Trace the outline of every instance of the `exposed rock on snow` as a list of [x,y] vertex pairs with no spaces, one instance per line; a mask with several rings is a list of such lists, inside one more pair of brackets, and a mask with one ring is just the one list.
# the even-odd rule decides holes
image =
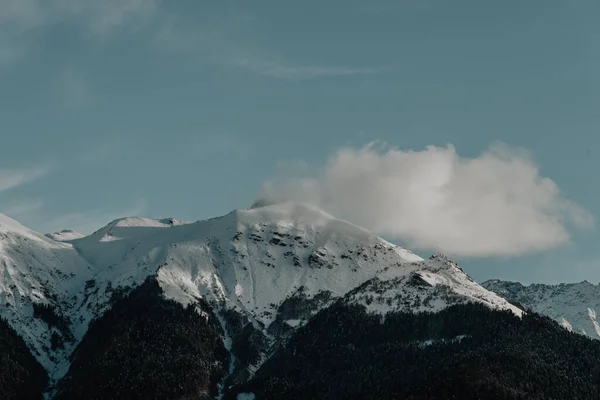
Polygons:
[[[24,338],[38,358],[56,380],[68,369],[68,354],[84,335],[91,320],[99,316],[111,306],[111,299],[142,283],[149,275],[155,275],[166,296],[186,305],[203,297],[223,317],[229,348],[235,348],[235,335],[251,335],[259,352],[245,360],[240,359],[231,368],[250,375],[274,347],[291,332],[306,323],[315,313],[339,299],[364,305],[370,312],[384,314],[389,311],[437,311],[452,304],[470,301],[480,302],[492,308],[509,309],[520,316],[521,310],[474,282],[456,265],[439,254],[426,260],[405,249],[394,245],[357,226],[303,204],[286,203],[266,205],[257,204],[251,209],[234,211],[224,216],[194,223],[169,219],[125,218],[116,220],[87,237],[63,239],[59,236],[51,238],[33,232],[7,217],[0,216],[0,313]],[[33,303],[49,304],[56,314],[66,320],[72,337],[63,350],[50,350],[50,338],[58,329],[33,316]]]

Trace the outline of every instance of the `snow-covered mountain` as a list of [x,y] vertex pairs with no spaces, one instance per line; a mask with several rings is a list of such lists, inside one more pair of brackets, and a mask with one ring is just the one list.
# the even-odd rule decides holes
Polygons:
[[82,234],[78,232],[71,230],[63,230],[59,232],[47,233],[45,236],[56,241],[62,242],[66,242],[84,237],[85,235]]
[[26,342],[33,353],[44,366],[50,370],[56,369],[58,365],[67,358],[62,350],[50,351],[50,341],[53,333],[63,335],[56,327],[51,327],[40,319],[34,317],[33,304],[57,306],[66,315],[73,313],[78,301],[77,297],[86,280],[90,279],[95,273],[93,267],[82,258],[72,245],[56,241],[32,231],[13,220],[0,214],[0,313]]
[[586,335],[595,339],[600,339],[600,326],[597,314],[600,310],[600,285],[595,285],[587,281],[576,283],[562,283],[557,285],[533,284],[525,287],[522,283],[496,280],[490,280],[482,283],[482,286],[513,302],[517,302],[526,308],[543,315],[547,315],[558,322],[562,326],[571,331]]
[[[169,219],[124,218],[114,221],[88,236],[80,237],[65,231],[55,236],[37,234],[9,218],[0,215],[0,313],[24,339],[34,354],[56,381],[68,370],[68,356],[86,333],[89,323],[111,307],[113,297],[140,285],[150,276],[155,276],[166,296],[184,305],[197,302],[201,298],[212,306],[224,330],[226,347],[230,347],[232,329],[222,311],[232,312],[248,320],[266,338],[261,361],[270,354],[268,349],[288,332],[303,324],[321,309],[341,299],[349,304],[363,304],[370,313],[384,314],[390,311],[438,311],[452,304],[475,301],[496,309],[508,309],[521,316],[521,310],[473,281],[458,266],[441,255],[424,259],[403,248],[394,245],[361,228],[306,205],[287,203],[252,207],[247,210],[236,210],[224,216],[194,223]],[[59,322],[50,325],[34,313],[34,306],[47,305]],[[249,374],[259,365],[247,366]],[[62,346],[53,346],[58,339]]]

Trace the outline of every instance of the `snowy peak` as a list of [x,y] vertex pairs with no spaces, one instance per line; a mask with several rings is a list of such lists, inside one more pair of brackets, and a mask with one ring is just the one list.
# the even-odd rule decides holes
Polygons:
[[72,247],[65,243],[60,243],[54,239],[31,230],[18,222],[0,213],[0,255],[2,255],[2,248],[7,252],[19,252],[22,248],[43,249],[56,251],[61,250],[68,252]]
[[251,208],[246,210],[235,210],[236,217],[240,223],[283,222],[288,222],[292,221],[298,224],[309,225],[317,227],[325,225],[336,220],[334,217],[317,208],[305,204],[290,202],[285,203],[260,205],[256,204]]
[[382,314],[392,311],[399,312],[419,312],[423,311],[436,312],[454,304],[462,304],[470,302],[481,303],[492,309],[509,310],[519,317],[523,311],[496,294],[487,290],[478,284],[455,263],[441,255],[436,255],[427,260],[406,265],[400,270],[386,270],[385,274],[378,276],[361,287],[351,292],[351,303],[363,304],[369,311]]
[[250,209],[265,207],[266,206],[275,204],[275,203],[265,198],[260,198],[251,205]]
[[66,314],[74,305],[74,295],[92,273],[89,265],[70,244],[57,241],[32,231],[10,218],[0,215],[0,313],[25,341],[44,366],[52,366],[60,357],[66,357],[63,351],[47,352],[53,332],[64,337],[66,341],[70,340],[71,334],[67,329],[60,333],[36,316],[35,307],[41,305],[61,308]]
[[[300,203],[288,202],[277,204],[271,204],[264,206],[255,206],[248,210],[236,210],[236,217],[240,225],[251,226],[262,224],[280,226],[283,230],[296,228],[299,232],[318,235],[320,240],[324,242],[334,238],[360,243],[364,245],[372,245],[379,244],[388,247],[400,248],[375,235],[367,230],[347,221],[338,219],[327,213],[312,206]],[[399,255],[406,257],[406,261],[422,261],[422,258],[403,248]]]
[[[223,217],[213,219],[187,227],[196,231],[188,236],[188,242],[178,244],[177,250],[169,250],[168,257],[173,261],[159,270],[159,280],[168,288],[167,293],[183,302],[189,302],[198,297],[210,297],[234,306],[239,306],[267,326],[274,317],[271,304],[277,305],[302,287],[306,296],[313,296],[322,291],[328,291],[337,296],[345,294],[348,290],[383,271],[385,264],[414,262],[423,260],[406,250],[393,245],[348,222],[338,220],[319,210],[300,204],[286,203],[245,210],[237,210]],[[196,276],[180,272],[181,266],[191,261],[202,265],[188,265],[187,270],[198,271]],[[191,257],[181,260],[182,254],[194,251],[197,259]]]
[[600,326],[597,320],[597,312],[600,312],[600,286],[586,281],[578,283],[562,283],[557,285],[535,284],[525,286],[520,283],[497,280],[490,280],[482,283],[482,286],[513,302],[517,302],[526,308],[550,317],[567,329],[600,340]]
[[136,235],[132,231],[136,229],[153,228],[168,228],[185,224],[188,222],[181,221],[171,218],[159,219],[155,219],[136,217],[127,217],[114,220],[104,227],[93,233],[89,236],[105,238],[112,237],[119,237],[125,232],[125,236]]
[[[199,271],[197,277],[180,271],[183,262],[170,255],[177,266],[165,265],[159,271],[159,279],[169,296],[187,304],[197,297],[211,297],[229,306],[241,308],[267,328],[277,316],[275,307],[301,289],[307,299],[328,291],[332,298],[345,296],[355,288],[362,287],[359,291],[353,292],[349,301],[365,304],[370,290],[379,290],[382,284],[393,299],[377,298],[386,304],[370,310],[374,312],[412,310],[397,300],[405,285],[415,273],[438,292],[427,293],[433,297],[442,291],[451,292],[457,301],[471,301],[482,302],[493,308],[510,309],[520,315],[521,311],[495,294],[485,290],[464,273],[457,265],[441,255],[425,260],[407,250],[392,244],[353,224],[337,219],[322,211],[302,204],[286,203],[236,211],[224,217],[219,223],[229,235],[215,235],[208,246],[199,251],[206,258],[205,265],[213,264],[214,269],[197,266],[189,267],[185,270]],[[442,301],[429,310],[439,310],[450,304]],[[178,247],[177,258],[182,253],[182,246]]]
[[45,241],[46,240],[43,235],[41,235],[29,229],[21,224],[15,220],[3,214],[0,214],[0,235],[0,239],[5,238],[18,236],[19,237]]
[[[234,211],[224,216],[189,224],[167,225],[163,221],[135,218],[117,220],[88,237],[72,242],[82,256],[98,269],[97,289],[104,293],[109,283],[111,287],[139,285],[149,274],[156,273],[167,296],[185,304],[204,298],[227,308],[235,308],[267,328],[277,316],[277,306],[302,288],[305,297],[309,298],[328,291],[332,297],[342,297],[355,288],[370,280],[390,281],[389,285],[394,286],[403,282],[397,279],[419,270],[424,271],[424,279],[432,281],[432,287],[442,285],[455,286],[459,297],[475,301],[486,299],[486,305],[503,308],[512,308],[510,304],[478,286],[456,264],[439,254],[427,261],[405,249],[394,245],[355,225],[339,219],[311,206],[290,202]],[[89,307],[102,309],[102,299],[92,299],[97,303]]]
[[82,237],[86,236],[78,232],[71,230],[63,230],[59,232],[49,233],[45,234],[45,236],[53,240],[60,242],[66,242],[82,238]]
[[[15,239],[9,242],[0,240],[0,257],[0,301],[7,301],[10,306],[0,308],[0,312],[22,335],[54,378],[59,379],[68,369],[68,355],[87,331],[88,324],[111,307],[113,296],[139,286],[150,276],[155,276],[166,297],[186,305],[203,299],[213,307],[216,314],[233,311],[246,320],[272,344],[285,329],[292,329],[305,323],[318,311],[337,301],[364,305],[369,312],[384,314],[391,311],[438,311],[450,305],[465,302],[479,302],[495,309],[509,309],[519,316],[521,311],[502,298],[478,285],[453,262],[438,254],[426,260],[355,225],[339,219],[311,206],[295,203],[257,205],[250,209],[233,211],[226,215],[193,223],[172,219],[124,218],[115,220],[87,237],[76,237],[75,232],[63,231],[50,238],[31,231],[11,219],[0,220],[0,228],[19,238],[31,237],[36,240]],[[48,350],[48,342],[56,330],[33,317],[33,303],[51,304],[59,315],[68,316],[68,332],[61,332],[69,340],[62,351]],[[229,334],[227,323],[223,322],[224,329]]]
[[190,221],[186,221],[175,219],[170,217],[168,218],[163,218],[158,220],[161,224],[169,226],[176,226],[183,225],[191,223]]

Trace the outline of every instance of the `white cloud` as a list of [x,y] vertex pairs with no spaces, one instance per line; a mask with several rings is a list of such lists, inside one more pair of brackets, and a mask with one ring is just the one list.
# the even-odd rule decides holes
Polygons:
[[148,212],[148,205],[147,201],[142,199],[126,209],[116,210],[90,210],[82,212],[76,212],[59,215],[43,223],[37,225],[35,228],[45,233],[60,231],[64,229],[70,229],[85,234],[90,234],[106,225],[113,220],[124,217],[143,216]]
[[33,181],[43,176],[48,173],[50,169],[47,167],[33,167],[35,168],[15,169],[0,169],[0,192],[11,189]]
[[461,158],[452,146],[442,147],[431,146],[421,151],[408,151],[373,144],[361,149],[343,148],[331,158],[322,172],[315,177],[282,177],[266,182],[262,195],[272,201],[296,200],[315,204],[337,216],[354,222],[378,233],[407,241],[413,246],[422,249],[435,249],[450,255],[481,256],[516,255],[553,248],[568,241],[570,227],[593,227],[593,219],[588,212],[562,196],[558,187],[551,179],[540,176],[539,168],[525,151],[498,144],[475,158]]

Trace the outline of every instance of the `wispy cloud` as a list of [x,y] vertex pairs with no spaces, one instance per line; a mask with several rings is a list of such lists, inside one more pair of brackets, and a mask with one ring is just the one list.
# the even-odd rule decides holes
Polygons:
[[340,66],[297,65],[271,61],[244,58],[240,58],[233,61],[235,66],[249,70],[259,74],[276,78],[311,78],[358,75],[368,75],[383,72],[386,68],[376,67],[362,67]]
[[217,64],[226,67],[244,69],[265,76],[283,79],[307,79],[311,78],[377,74],[385,71],[387,67],[324,65],[306,64],[282,59],[277,54],[252,40],[251,28],[246,25],[254,19],[244,14],[240,16],[232,16],[232,20],[220,23],[212,21],[206,24],[194,24],[175,18],[168,18],[163,21],[155,36],[155,45],[164,51],[180,53],[190,57],[195,57],[203,62]]
[[124,27],[138,27],[147,23],[153,18],[158,10],[160,0],[63,0],[59,1],[51,0],[0,0],[0,25],[4,30],[19,34],[44,26],[55,24],[68,20],[73,20],[93,33],[100,36],[104,36]]
[[77,0],[79,14],[83,15],[88,22],[92,33],[98,36],[107,36],[126,27],[129,29],[136,30],[145,26],[156,16],[160,4],[160,0],[105,0],[101,1],[93,0],[89,0],[85,1]]
[[13,0],[0,0],[0,66],[12,63],[26,53],[31,44],[33,31],[66,22],[73,23],[92,36],[101,39],[105,39],[119,32],[139,30],[147,25],[158,15],[158,11],[161,0]]
[[0,192],[11,189],[33,181],[45,175],[50,171],[50,167],[42,166],[38,167],[19,169],[0,169]]

